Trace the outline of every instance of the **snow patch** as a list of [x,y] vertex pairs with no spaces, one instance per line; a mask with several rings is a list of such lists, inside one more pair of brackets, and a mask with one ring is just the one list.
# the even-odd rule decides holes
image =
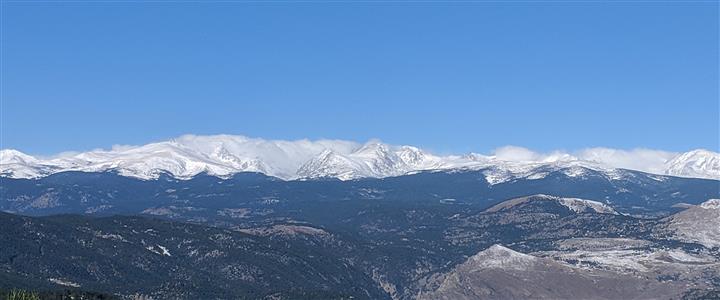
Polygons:
[[588,211],[605,214],[620,214],[609,206],[603,203],[591,200],[575,198],[566,198],[541,194],[539,194],[535,195],[507,200],[489,208],[485,212],[495,212],[513,207],[525,203],[536,201],[554,201],[566,207],[576,213],[584,213]]
[[558,198],[557,200],[563,205],[567,207],[571,210],[577,213],[582,213],[589,209],[594,211],[598,213],[607,214],[613,214],[618,215],[618,213],[611,207],[603,203],[595,201],[575,198]]
[[73,282],[61,279],[55,278],[49,278],[48,280],[53,283],[60,285],[71,287],[75,287],[76,288],[81,287],[81,285]]
[[164,256],[172,256],[168,249],[165,247],[161,245],[157,245],[153,246],[152,245],[146,247],[147,250],[156,254]]
[[172,256],[171,254],[165,246],[159,245],[158,246],[161,250],[162,251],[162,255],[167,256]]

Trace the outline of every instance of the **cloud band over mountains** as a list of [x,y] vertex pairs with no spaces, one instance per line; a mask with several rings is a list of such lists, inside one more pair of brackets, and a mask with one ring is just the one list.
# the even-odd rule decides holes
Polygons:
[[15,150],[3,150],[0,154],[0,173],[16,177],[38,177],[66,170],[101,171],[115,169],[135,177],[154,178],[160,170],[181,177],[189,177],[201,172],[223,175],[246,171],[259,172],[286,179],[327,176],[348,179],[360,177],[381,177],[401,175],[412,171],[500,165],[514,167],[526,165],[570,163],[581,163],[594,167],[627,169],[659,174],[691,177],[720,178],[720,153],[700,149],[682,153],[640,148],[628,150],[598,147],[582,149],[570,152],[564,151],[538,152],[520,146],[503,146],[487,154],[436,155],[412,146],[387,145],[375,139],[364,143],[341,140],[271,140],[234,135],[184,135],[171,140],[138,146],[116,145],[109,150],[100,149],[86,152],[66,152],[49,157],[34,157]]

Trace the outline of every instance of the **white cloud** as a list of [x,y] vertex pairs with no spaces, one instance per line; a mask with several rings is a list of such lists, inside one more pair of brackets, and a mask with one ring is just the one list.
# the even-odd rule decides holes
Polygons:
[[66,158],[71,157],[72,157],[81,153],[83,152],[75,151],[65,151],[53,155],[41,156],[36,156],[36,158],[43,159]]
[[665,168],[665,163],[669,160],[678,155],[678,153],[658,150],[644,149],[621,150],[608,148],[601,148],[590,148],[579,151],[577,155],[580,159],[602,163],[617,168],[622,168],[642,171],[652,173],[662,173]]
[[523,147],[515,146],[504,146],[494,150],[493,155],[497,159],[505,161],[515,161],[519,162],[534,161],[542,161],[545,155],[542,154]]
[[665,163],[680,153],[639,148],[638,149],[626,150],[599,147],[582,149],[574,152],[556,151],[545,153],[533,151],[524,147],[514,146],[506,146],[495,149],[491,154],[498,160],[518,162],[546,162],[580,160],[590,161],[611,167],[637,170],[652,173],[662,173],[665,169]]

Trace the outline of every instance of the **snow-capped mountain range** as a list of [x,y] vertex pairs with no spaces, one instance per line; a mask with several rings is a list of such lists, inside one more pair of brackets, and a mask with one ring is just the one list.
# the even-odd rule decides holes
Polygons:
[[[510,152],[522,154],[508,157],[507,152],[484,155],[473,153],[462,155],[435,155],[415,147],[389,145],[374,140],[363,144],[340,140],[299,140],[295,141],[269,140],[231,135],[198,136],[185,135],[175,139],[139,146],[116,146],[109,150],[96,150],[80,153],[66,154],[45,158],[31,156],[16,150],[8,149],[0,151],[0,175],[15,178],[37,178],[64,171],[77,171],[92,172],[115,171],[122,175],[146,179],[154,179],[165,173],[180,179],[188,179],[202,172],[221,177],[241,172],[257,172],[287,180],[329,177],[345,180],[367,177],[380,178],[430,170],[484,169],[486,177],[492,185],[514,178],[540,178],[549,172],[560,170],[571,176],[580,175],[586,169],[604,171],[611,177],[616,176],[621,168],[636,170],[663,175],[701,178],[720,179],[720,153],[704,150],[695,150],[684,153],[664,153],[652,157],[652,164],[646,167],[638,167],[630,163],[616,162],[609,157],[621,150],[601,148],[597,151],[586,150],[578,155],[563,153],[554,153],[547,155],[537,155],[524,148],[513,147]],[[632,152],[623,153],[623,160],[632,162]]]

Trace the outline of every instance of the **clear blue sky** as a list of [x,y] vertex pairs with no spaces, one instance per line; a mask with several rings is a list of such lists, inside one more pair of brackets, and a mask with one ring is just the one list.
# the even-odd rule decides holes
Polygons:
[[118,144],[141,144],[189,133],[202,134],[226,133],[278,139],[335,138],[363,141],[375,137],[389,143],[418,145],[440,152],[488,151],[508,143],[542,151],[600,146],[619,148],[643,147],[676,151],[698,148],[719,149],[718,2],[692,3],[509,3],[276,3],[118,3],[2,2],[1,148],[14,148],[33,154],[49,154],[67,150],[86,150]]

